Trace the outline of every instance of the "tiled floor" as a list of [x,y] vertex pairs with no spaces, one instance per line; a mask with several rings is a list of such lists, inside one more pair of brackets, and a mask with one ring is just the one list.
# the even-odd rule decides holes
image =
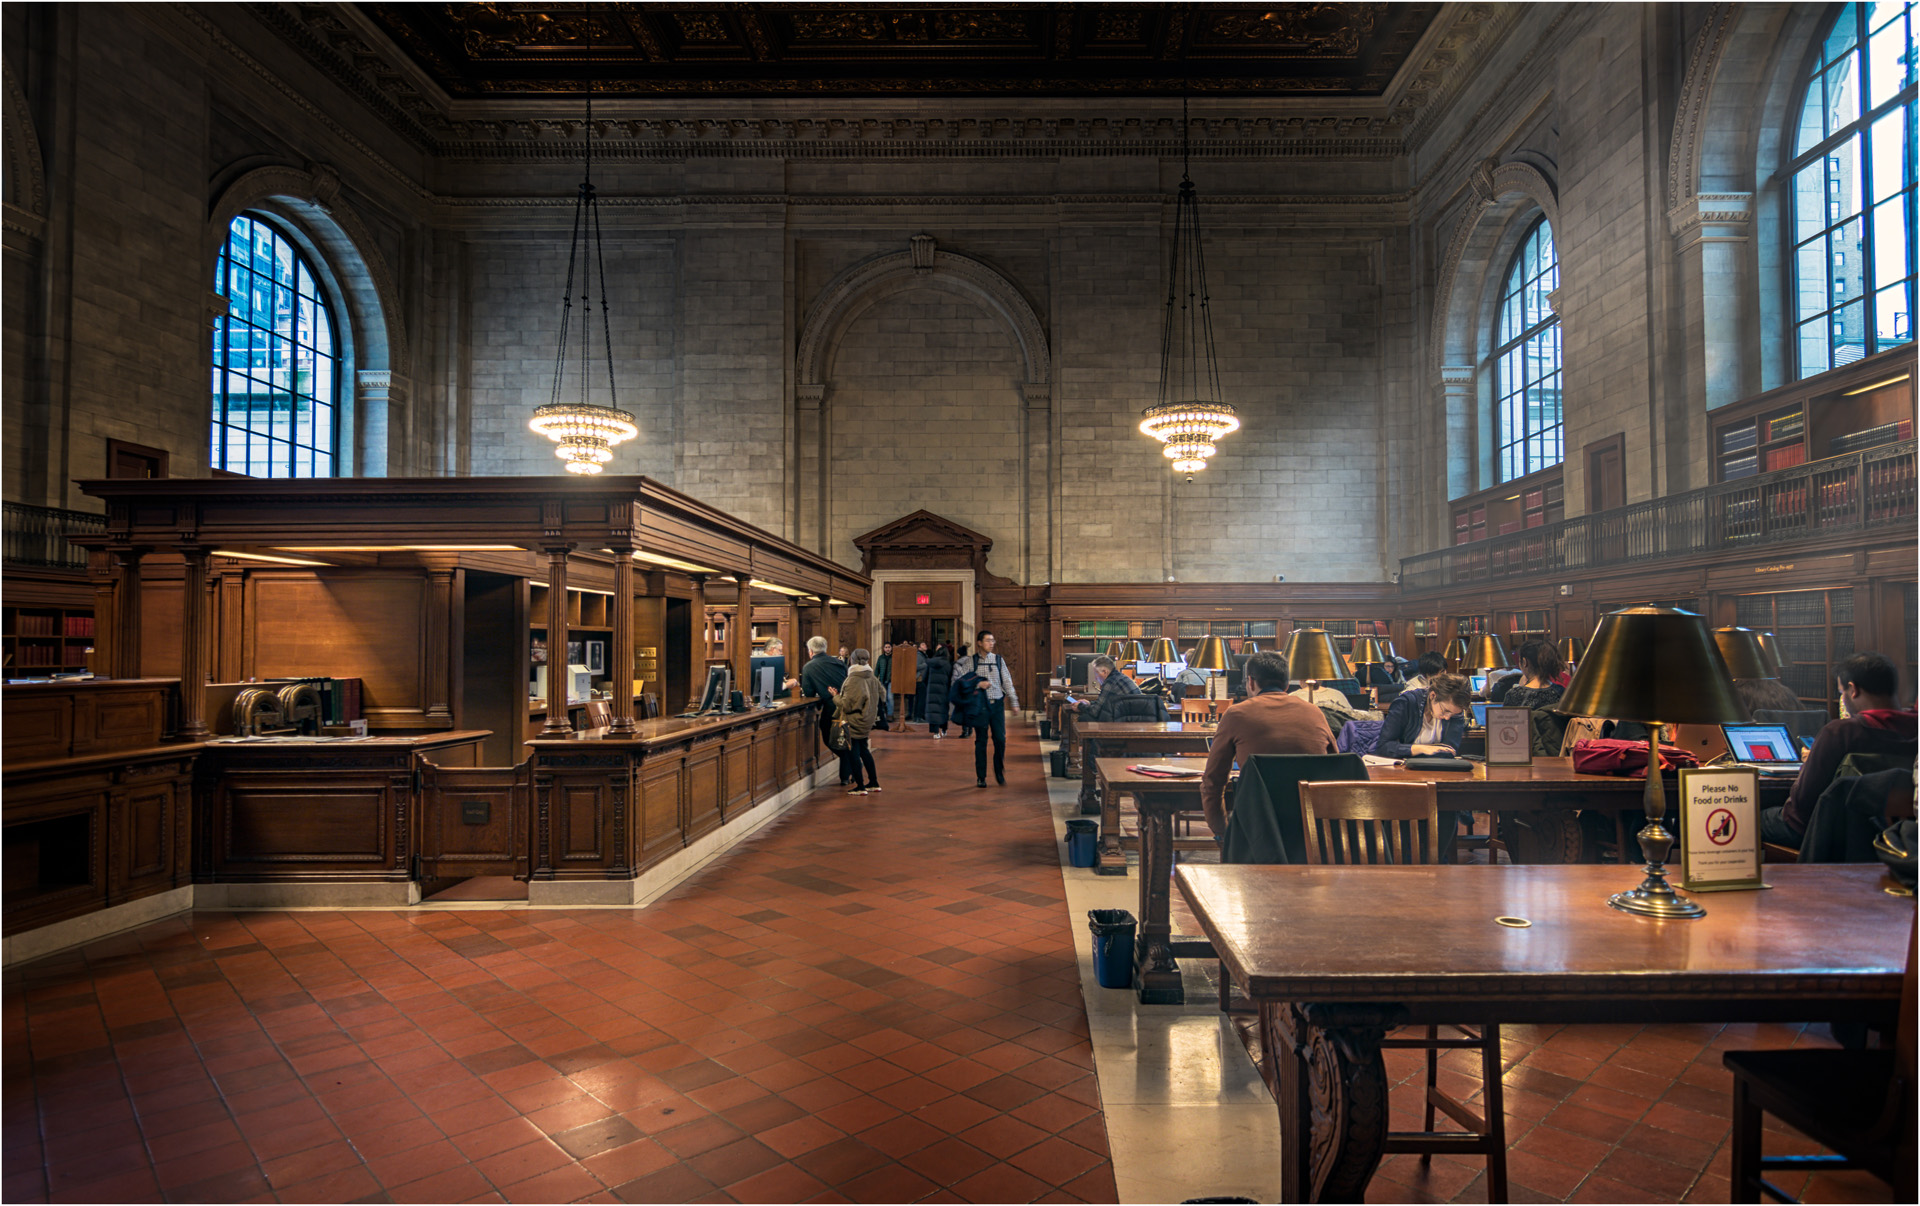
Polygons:
[[1038,759],[1029,728],[1004,789],[975,789],[969,743],[900,737],[883,749],[884,792],[859,798],[823,791],[656,905],[640,912],[507,909],[199,914],[162,923],[9,973],[5,990],[5,1200],[295,1201],[1115,1200],[1079,985]]
[[[886,791],[861,798],[822,792],[642,912],[504,907],[192,915],[10,971],[5,980],[5,1201],[925,1200],[1162,1200],[1227,1193],[1269,1196],[1277,1181],[1274,1106],[1210,1002],[1209,969],[1190,967],[1189,1007],[1145,1010],[1091,982],[1084,909],[1131,904],[1137,881],[1059,869],[1056,836],[1078,784],[1044,779],[1032,728],[1014,728],[1008,789],[973,788],[970,743],[891,733],[877,741]],[[1725,1049],[1825,1042],[1824,1032],[1788,1027],[1510,1027],[1506,1079],[1514,1201],[1725,1201]],[[1389,1157],[1372,1186],[1373,1201],[1484,1200],[1481,1161]],[[1829,1174],[1805,1186],[1808,1200],[1887,1200],[1885,1188],[1863,1174]],[[1470,1058],[1456,1052],[1452,1085],[1471,1093]],[[1395,1052],[1391,1073],[1415,1079],[1418,1055]],[[1769,1150],[1809,1150],[1795,1135],[1773,1134]],[[1418,1098],[1417,1078],[1395,1096],[1403,1110]]]

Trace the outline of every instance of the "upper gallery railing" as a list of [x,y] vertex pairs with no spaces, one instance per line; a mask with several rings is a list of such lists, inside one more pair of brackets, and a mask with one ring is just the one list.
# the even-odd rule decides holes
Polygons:
[[1595,568],[1693,554],[1763,546],[1851,530],[1856,531],[1916,522],[1916,441],[1908,440],[1880,447],[1485,539],[1401,560],[1401,587],[1409,590]]
[[44,507],[7,501],[4,505],[4,562],[9,565],[85,569],[87,565],[86,550],[70,544],[66,538],[69,534],[97,533],[105,531],[106,518],[103,514]]

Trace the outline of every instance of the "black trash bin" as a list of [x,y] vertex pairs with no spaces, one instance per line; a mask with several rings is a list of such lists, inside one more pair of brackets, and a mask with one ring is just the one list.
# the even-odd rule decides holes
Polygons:
[[1078,868],[1090,868],[1096,866],[1098,859],[1098,822],[1079,818],[1066,821],[1066,836],[1070,866]]
[[1063,748],[1057,748],[1049,752],[1050,771],[1054,778],[1068,778],[1067,767],[1067,751]]
[[1133,957],[1137,928],[1136,918],[1127,910],[1097,909],[1088,911],[1089,927],[1093,935],[1093,954],[1097,983],[1104,988],[1128,988],[1132,987]]

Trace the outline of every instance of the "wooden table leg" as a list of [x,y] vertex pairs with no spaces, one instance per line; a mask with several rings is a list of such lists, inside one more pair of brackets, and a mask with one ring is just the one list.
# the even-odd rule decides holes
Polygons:
[[1079,801],[1081,815],[1092,815],[1100,812],[1102,807],[1096,777],[1096,761],[1100,754],[1097,742],[1091,739],[1084,741],[1081,762],[1081,789]]
[[1263,1045],[1276,1063],[1282,1150],[1281,1202],[1361,1202],[1383,1155],[1388,1128],[1387,1082],[1379,1043],[1398,1011],[1395,1007],[1342,1007],[1263,1002],[1260,1007]]
[[[1109,785],[1104,785],[1104,790],[1098,792],[1098,811],[1100,816],[1101,842],[1095,870],[1097,875],[1110,876],[1127,874],[1128,869],[1126,856],[1121,843],[1120,803],[1121,793]],[[1095,761],[1090,756],[1087,760],[1090,774]]]
[[1171,952],[1170,900],[1173,849],[1172,834],[1172,807],[1162,803],[1158,807],[1152,795],[1137,788],[1133,790],[1139,809],[1141,830],[1140,849],[1139,925],[1135,956],[1135,986],[1140,1004],[1184,1004],[1184,993],[1179,967]]

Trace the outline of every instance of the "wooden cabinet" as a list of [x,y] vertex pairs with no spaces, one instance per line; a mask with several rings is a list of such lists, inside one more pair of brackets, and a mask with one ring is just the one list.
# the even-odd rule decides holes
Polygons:
[[1914,437],[1915,398],[1911,348],[1900,348],[1802,382],[1796,382],[1723,409],[1711,415],[1715,482],[1726,482],[1786,469],[1805,463],[1860,452]]
[[91,667],[95,623],[92,608],[28,606],[7,606],[0,610],[0,654],[9,675],[46,674],[83,671]]

